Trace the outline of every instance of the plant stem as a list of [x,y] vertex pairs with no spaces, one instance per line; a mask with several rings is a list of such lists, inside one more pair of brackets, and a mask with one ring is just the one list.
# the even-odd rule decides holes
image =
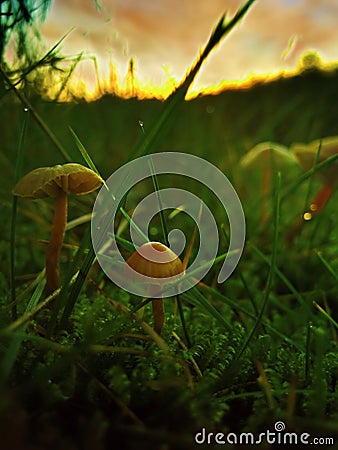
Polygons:
[[[290,248],[293,243],[296,236],[300,234],[302,228],[307,220],[313,219],[325,206],[329,200],[332,194],[333,190],[331,186],[324,184],[320,189],[316,195],[309,208],[296,222],[293,227],[289,232],[287,236],[287,244]],[[305,219],[306,215],[309,218]]]
[[64,234],[67,220],[67,194],[60,189],[60,191],[55,200],[54,221],[46,256],[46,295],[49,295],[59,287],[59,263]]
[[271,167],[265,167],[263,173],[262,184],[261,193],[262,191],[261,212],[261,224],[264,225],[267,221],[269,218],[269,210],[270,202],[269,204],[270,197],[269,197],[271,186]]
[[160,335],[164,322],[164,309],[163,298],[155,298],[157,299],[152,299],[152,307],[154,322],[154,329],[156,333]]
[[316,195],[310,207],[312,214],[317,213],[323,209],[332,195],[333,189],[330,185],[326,184],[324,184],[320,189]]
[[59,152],[60,152],[67,162],[71,162],[72,160],[71,158],[48,126],[30,103],[21,90],[15,88],[15,87],[8,76],[0,65],[0,73],[10,87],[21,102],[25,108],[26,108],[30,111],[32,116],[37,123],[57,148]]

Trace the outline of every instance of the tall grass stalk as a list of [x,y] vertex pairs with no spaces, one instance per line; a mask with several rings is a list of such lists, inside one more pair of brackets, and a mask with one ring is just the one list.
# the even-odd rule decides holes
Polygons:
[[177,107],[184,101],[189,89],[203,64],[209,55],[224,38],[238,25],[253,4],[257,0],[248,0],[239,8],[237,12],[230,21],[226,22],[226,14],[223,14],[210,37],[203,51],[189,70],[181,83],[168,98],[165,103],[161,114],[155,123],[141,141],[137,144],[132,153],[134,157],[142,156],[151,152],[161,132],[167,127],[172,116]]
[[55,301],[52,307],[52,312],[50,321],[48,325],[47,336],[50,336],[55,330],[56,325],[59,312],[63,308],[63,318],[60,327],[64,326],[75,304],[76,300],[70,295],[72,291],[72,285],[73,281],[77,274],[80,266],[85,254],[87,253],[88,241],[88,237],[85,236],[82,240],[81,244],[77,250],[72,262],[70,266],[67,271],[67,274],[65,278],[61,287],[60,292]]
[[[17,206],[17,202],[18,198],[15,196],[12,197],[11,220],[10,243],[10,276],[9,274],[10,282],[11,300],[12,306],[12,318],[14,321],[17,317],[16,301],[15,278],[15,251],[16,241],[15,236],[16,224]],[[22,174],[23,163],[24,159],[24,145],[28,123],[29,115],[27,110],[24,110],[22,127],[18,146],[18,150],[16,159],[15,174],[15,183],[19,180]]]
[[284,191],[281,195],[281,202],[283,202],[293,194],[296,189],[304,182],[315,175],[318,171],[319,172],[332,164],[336,161],[338,160],[338,153],[329,157],[320,163],[317,164],[310,170],[301,175],[298,179],[291,183],[290,184]]
[[[168,238],[168,229],[165,216],[162,202],[161,197],[159,184],[152,158],[150,158],[149,163],[152,176],[153,187],[157,197],[158,204],[161,224],[163,241],[168,248],[170,246]],[[183,311],[182,303],[179,295],[175,295],[175,299],[178,309],[179,315],[181,322],[185,339],[188,347],[191,347],[191,342],[188,331]],[[141,130],[144,130],[143,126]]]
[[[60,302],[53,315],[53,322],[49,330],[52,331],[55,323],[58,311],[60,307],[65,306],[60,320],[59,329],[63,329],[66,328],[67,322],[72,312],[88,273],[94,261],[95,257],[95,253],[87,250],[90,248],[89,240],[90,241],[89,231],[87,228],[87,232],[83,239],[74,259],[72,266],[69,273],[73,275],[67,278],[62,288],[60,293],[62,293]],[[84,256],[84,261],[80,265],[80,261]],[[73,284],[72,281],[75,277],[75,281]]]
[[321,307],[318,303],[314,301],[313,304],[321,313],[331,324],[332,325],[337,329],[338,329],[338,323]]
[[321,251],[316,250],[316,253],[318,257],[323,264],[336,281],[338,281],[338,274],[336,271],[323,255]]
[[[217,298],[229,306],[232,310],[242,312],[245,316],[257,321],[258,317],[240,303],[237,301],[233,300],[221,293],[217,290],[213,288],[202,283],[200,283],[198,289],[204,292],[209,295],[211,295],[215,298]],[[276,336],[290,345],[302,353],[304,350],[303,346],[298,343],[278,330],[267,320],[266,321],[263,316],[262,323],[265,328]]]
[[83,52],[80,52],[76,58],[74,60],[69,70],[60,87],[60,88],[55,97],[54,100],[56,102],[58,101],[63,91],[66,87],[72,75],[78,64],[81,60],[83,56]]
[[[311,195],[314,178],[314,176],[311,176],[309,180],[308,187],[305,199],[304,207],[303,208],[304,212],[306,212],[309,206],[310,197]],[[318,148],[316,152],[314,161],[313,166],[313,170],[315,174],[316,172],[316,168],[318,164],[320,153],[322,146],[322,142],[320,141]]]
[[[248,296],[254,310],[257,315],[258,313],[258,308],[254,297],[244,276],[241,271],[237,268],[237,272],[245,290]],[[226,243],[228,247],[230,243],[230,240],[224,224],[222,224],[221,227]]]
[[[306,309],[309,316],[310,318],[313,314],[312,310],[310,307],[306,302],[302,296],[286,276],[282,273],[278,267],[275,267],[275,272],[276,274],[288,289],[295,297],[299,304],[305,309]],[[265,256],[255,245],[251,244],[250,244],[252,247],[255,253],[265,262],[270,266],[271,263],[268,257]]]
[[276,272],[276,266],[278,246],[280,213],[280,198],[281,176],[278,172],[275,188],[275,200],[274,207],[273,226],[272,249],[269,271],[266,284],[265,293],[259,314],[255,323],[244,342],[242,346],[236,355],[236,360],[241,359],[240,358],[247,348],[254,336],[256,332],[261,325],[264,313],[266,309],[271,291],[273,282]]
[[21,90],[17,89],[12,82],[0,65],[0,73],[8,86],[12,89],[14,93],[18,98],[22,104],[24,108],[30,111],[32,116],[36,122],[47,136],[48,136],[50,140],[63,157],[67,162],[71,162],[73,160],[68,153],[52,131],[35,109],[26,97]]
[[[12,87],[7,91],[7,93],[12,89],[19,85],[23,81],[24,81],[29,74],[35,70],[41,67],[48,67],[55,66],[57,62],[66,60],[65,58],[57,55],[56,50],[74,29],[72,29],[66,33],[44,56],[35,62],[25,69],[19,71],[20,75],[19,79],[12,83]],[[65,77],[68,83],[69,76]],[[17,73],[15,71],[10,74],[11,75]],[[76,61],[79,59],[77,58],[74,60]],[[82,53],[79,54],[82,56]]]
[[[11,342],[4,355],[2,362],[2,372],[6,379],[9,375],[17,358],[20,348],[21,344],[25,338],[14,334],[11,337]],[[45,284],[45,280],[41,280],[34,292],[26,308],[25,314],[30,314],[34,309],[38,303],[42,295]],[[26,323],[21,326],[23,332],[25,331],[28,324]]]

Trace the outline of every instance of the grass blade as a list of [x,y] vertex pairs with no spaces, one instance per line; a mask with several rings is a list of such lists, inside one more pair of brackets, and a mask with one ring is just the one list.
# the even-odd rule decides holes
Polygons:
[[63,81],[60,88],[55,97],[54,100],[56,102],[58,101],[70,78],[79,62],[81,61],[83,55],[83,51],[79,53],[79,54],[74,60],[69,70],[67,75]]
[[338,329],[338,323],[322,308],[319,304],[314,301],[313,303],[314,305],[324,316],[334,327]]
[[211,305],[200,291],[194,286],[189,292],[182,293],[181,296],[188,302],[195,306],[199,306],[203,308],[206,312],[212,316],[219,322],[221,326],[226,328],[230,332],[233,330],[229,322]]
[[150,130],[136,146],[131,154],[135,157],[138,157],[150,153],[153,146],[158,138],[160,133],[165,129],[176,107],[184,100],[189,89],[204,62],[212,51],[220,42],[226,36],[230,33],[246,14],[249,9],[255,2],[255,0],[248,0],[241,6],[233,18],[229,22],[225,22],[225,13],[221,18],[216,26],[207,43],[203,51],[178,87],[169,97],[166,101],[164,108],[158,119]]
[[[70,131],[83,158],[91,170],[92,170],[96,173],[101,177],[101,176],[98,170],[89,154],[82,143],[77,135],[71,127],[69,127]],[[129,224],[129,225],[133,227],[142,238],[147,242],[149,242],[148,238],[131,218],[121,205],[119,209],[122,214]],[[104,185],[107,189],[109,192],[109,189],[104,181]],[[112,198],[114,201],[114,196],[112,193]]]
[[150,168],[152,175],[152,180],[154,188],[157,198],[159,209],[160,218],[162,230],[163,241],[166,246],[169,247],[168,234],[168,230],[163,210],[163,206],[160,195],[160,190],[158,181],[152,158],[150,158],[149,162]]
[[[22,341],[24,340],[24,336],[18,336],[14,335],[7,350],[4,355],[2,362],[2,367],[3,373],[6,378],[9,376],[18,355]],[[25,313],[29,313],[34,310],[42,295],[45,283],[44,279],[40,281],[40,282],[36,288],[27,306]],[[29,323],[26,323],[21,326],[23,332],[24,332]]]
[[0,65],[0,73],[6,82],[10,87],[21,102],[24,108],[26,108],[31,112],[32,116],[37,123],[43,131],[49,138],[63,157],[67,162],[71,162],[72,159],[55,135],[25,96],[23,93],[14,86],[10,79],[4,71]]
[[[314,180],[314,176],[310,177],[307,191],[305,199],[304,207],[304,211],[306,211],[310,202],[311,201],[309,201],[312,189],[312,187]],[[318,164],[320,153],[322,145],[321,140],[320,143],[316,152],[316,153],[313,165],[313,169],[315,170]]]
[[320,163],[318,164],[310,170],[301,175],[294,183],[291,183],[281,196],[281,203],[297,189],[299,185],[300,185],[309,178],[312,177],[318,172],[322,170],[332,164],[336,161],[338,160],[338,153],[329,157]]
[[[250,301],[256,314],[258,314],[258,310],[255,299],[250,290],[247,282],[243,274],[237,269],[237,271],[239,275],[239,277],[242,283],[244,288],[246,291]],[[221,229],[223,233],[226,243],[228,247],[230,243],[230,240],[224,224],[221,224]]]
[[[16,302],[15,279],[15,237],[16,223],[17,203],[18,197],[13,195],[12,200],[11,217],[10,240],[10,286],[12,309],[12,318],[14,321],[17,317]],[[24,156],[24,144],[26,133],[28,123],[29,115],[27,110],[24,110],[23,121],[18,147],[18,151],[16,160],[15,173],[15,182],[17,182],[22,175],[22,171]]]
[[[73,269],[70,273],[74,272],[77,273],[75,281],[69,290],[69,286],[74,275],[70,276],[62,288],[60,297],[63,299],[68,291],[68,295],[65,305],[60,322],[59,327],[61,329],[65,328],[67,321],[71,314],[80,293],[83,285],[87,277],[89,271],[95,259],[95,254],[89,243],[90,239],[87,233],[82,240],[73,263],[72,268]],[[77,270],[78,262],[86,253],[86,255],[82,264],[79,270]],[[90,250],[88,251],[89,246]]]
[[98,175],[101,177],[101,176],[98,170],[90,156],[81,141],[78,136],[72,128],[73,127],[69,127],[69,129],[82,156],[88,167]]
[[110,232],[108,232],[107,235],[113,239],[114,239],[125,249],[131,253],[134,253],[136,250],[134,246],[130,241]]
[[321,252],[316,250],[316,253],[319,258],[324,265],[332,276],[334,277],[337,282],[338,280],[338,275],[334,269],[328,261],[323,257]]
[[276,265],[278,242],[279,231],[280,209],[280,192],[281,178],[280,173],[278,173],[275,194],[274,222],[273,225],[274,229],[272,253],[271,258],[269,272],[268,274],[265,293],[259,314],[255,323],[238,353],[237,353],[236,358],[238,361],[248,346],[262,322],[263,317],[269,298],[272,286],[272,284],[276,271]]
[[[275,272],[276,274],[295,297],[300,305],[306,309],[307,309],[309,315],[312,315],[312,311],[308,304],[306,302],[301,295],[288,279],[278,268],[279,267],[275,267]],[[257,247],[252,244],[251,245],[252,247],[257,254],[268,264],[270,264],[269,260]]]
[[[248,310],[239,303],[225,296],[217,290],[213,288],[202,283],[199,284],[199,289],[205,291],[210,294],[214,297],[219,299],[225,303],[230,306],[230,308],[236,311],[239,311],[243,313],[248,317],[254,320],[257,320],[257,316],[255,316],[252,312]],[[302,346],[298,344],[298,343],[282,333],[272,326],[268,321],[263,318],[262,322],[265,328],[269,330],[281,339],[297,349],[297,350],[301,352],[304,350]]]

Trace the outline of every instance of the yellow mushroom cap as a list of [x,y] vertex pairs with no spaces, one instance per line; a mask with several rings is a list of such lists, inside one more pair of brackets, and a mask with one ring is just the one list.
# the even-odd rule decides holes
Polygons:
[[145,276],[153,278],[163,278],[174,277],[180,274],[183,274],[184,270],[183,265],[180,259],[173,251],[163,244],[158,242],[150,242],[144,244],[126,260],[127,267],[134,269],[138,273]]
[[103,181],[100,176],[90,169],[79,164],[75,163],[68,163],[66,164],[39,168],[32,171],[25,175],[16,185],[13,190],[14,195],[32,199],[37,199],[47,197],[56,197],[60,191],[67,193],[72,193],[77,195],[86,194],[93,191],[102,185]]
[[269,169],[276,168],[280,169],[290,164],[295,164],[296,162],[295,156],[284,146],[277,143],[267,141],[269,142],[262,142],[256,145],[243,156],[240,161],[240,165],[244,168],[248,168],[249,169],[254,168],[263,169],[267,168]]

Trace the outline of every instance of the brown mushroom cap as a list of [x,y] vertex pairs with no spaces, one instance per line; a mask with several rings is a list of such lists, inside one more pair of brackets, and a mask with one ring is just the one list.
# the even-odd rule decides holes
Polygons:
[[68,163],[66,164],[39,168],[32,171],[25,175],[16,185],[13,190],[14,195],[32,199],[37,199],[47,197],[56,197],[60,191],[67,193],[72,193],[77,195],[90,193],[102,185],[103,181],[100,176],[90,169],[79,164],[75,163]]
[[140,274],[152,278],[162,278],[173,277],[184,273],[184,268],[180,259],[173,251],[163,244],[158,242],[149,242],[144,244],[126,260],[126,264]]
[[[330,157],[338,153],[338,136],[334,136],[330,137],[327,137],[320,140],[314,140],[308,144],[300,143],[294,143],[291,147],[291,151],[305,170],[310,170],[314,165],[319,148],[320,146],[320,151],[317,163],[321,163]],[[337,182],[337,177],[338,159],[318,173],[318,176],[322,178],[324,182],[330,185],[335,185]]]

